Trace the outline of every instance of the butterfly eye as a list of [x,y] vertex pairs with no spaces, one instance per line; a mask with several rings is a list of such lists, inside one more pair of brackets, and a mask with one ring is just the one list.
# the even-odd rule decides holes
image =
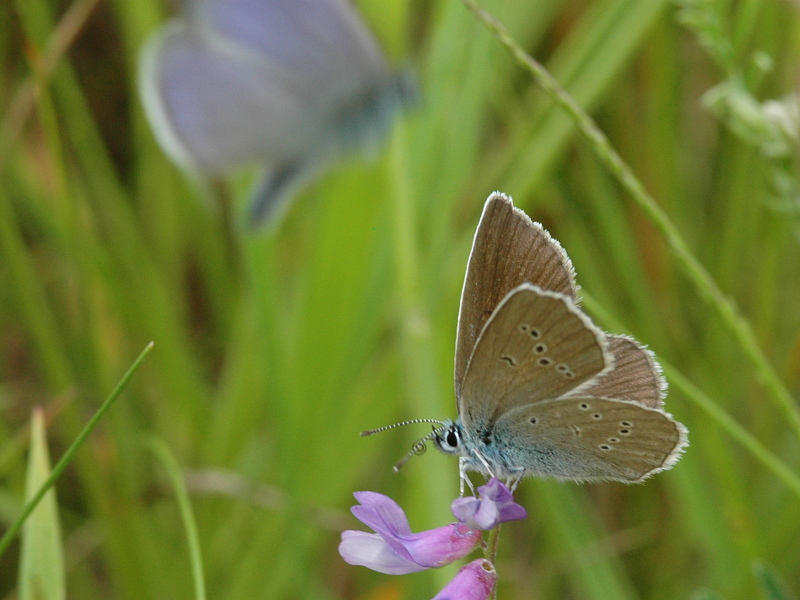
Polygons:
[[449,446],[453,448],[457,448],[459,444],[459,438],[457,432],[452,428],[446,435],[445,439],[445,443]]

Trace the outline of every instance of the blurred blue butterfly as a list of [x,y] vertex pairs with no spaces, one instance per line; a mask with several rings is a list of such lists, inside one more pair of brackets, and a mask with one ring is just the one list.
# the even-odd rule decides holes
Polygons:
[[171,20],[147,42],[140,61],[140,86],[145,110],[161,146],[174,162],[186,170],[209,178],[224,175],[236,167],[262,165],[267,170],[254,195],[249,213],[252,223],[276,222],[300,184],[315,175],[341,151],[375,147],[384,138],[398,109],[414,100],[415,85],[408,73],[392,74],[377,44],[351,6],[343,0],[189,0],[182,17]]

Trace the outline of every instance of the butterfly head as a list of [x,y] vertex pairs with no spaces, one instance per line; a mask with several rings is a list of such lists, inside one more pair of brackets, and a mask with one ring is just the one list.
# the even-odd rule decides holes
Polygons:
[[434,424],[432,431],[427,435],[415,441],[409,453],[393,466],[396,473],[412,456],[424,454],[427,449],[427,441],[433,441],[439,449],[446,453],[453,454],[460,454],[462,445],[461,424],[450,420],[443,421],[431,419],[414,419],[370,430],[362,431],[360,436],[367,436],[398,427],[412,424],[425,423],[430,423]]
[[431,439],[441,451],[450,454],[462,455],[463,451],[463,430],[461,424],[456,421],[447,420],[442,423],[440,427],[436,429],[424,439]]

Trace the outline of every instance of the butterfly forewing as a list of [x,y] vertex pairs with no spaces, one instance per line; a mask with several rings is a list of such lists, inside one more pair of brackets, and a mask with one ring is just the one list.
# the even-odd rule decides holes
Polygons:
[[184,3],[188,19],[196,28],[211,32],[230,43],[235,43],[260,55],[278,66],[303,78],[319,81],[317,90],[322,93],[339,85],[346,86],[356,82],[371,81],[386,74],[387,66],[379,48],[357,13],[347,0],[210,0],[195,0]]
[[572,263],[561,246],[538,223],[534,223],[524,212],[514,207],[510,199],[503,194],[493,193],[487,201],[476,232],[463,286],[459,315],[455,365],[455,382],[458,395],[469,359],[479,335],[491,314],[508,292],[523,283],[531,283],[543,289],[557,292],[576,300],[576,287]]
[[498,439],[513,440],[513,454],[517,463],[511,467],[525,468],[528,473],[550,475],[571,480],[591,480],[612,479],[630,482],[640,481],[653,473],[672,467],[686,443],[686,429],[662,411],[645,407],[637,403],[589,396],[577,396],[565,399],[551,400],[523,407],[506,414],[496,423],[495,432]]
[[578,309],[569,297],[528,284],[524,284],[514,289],[502,300],[482,331],[469,362],[458,399],[459,414],[466,429],[487,430],[502,415],[520,406],[561,396],[590,382],[610,368],[613,359],[606,349],[605,335]]
[[[377,45],[350,4],[343,0],[297,0],[287,1],[233,0],[203,0],[187,3],[185,16],[174,19],[145,45],[140,66],[140,82],[145,108],[161,144],[182,167],[208,175],[221,175],[233,168],[264,164],[270,170],[342,144],[340,138],[361,126],[369,130],[369,122],[351,123],[348,118],[359,115],[357,107],[367,103],[392,80],[389,68]],[[350,126],[341,132],[343,119]]]
[[585,392],[595,396],[632,401],[651,408],[662,408],[666,385],[661,370],[652,353],[630,337],[620,335],[616,336],[607,335],[608,349],[614,357],[614,368],[601,377],[594,385],[577,393]]
[[[295,110],[286,94],[281,94],[277,86],[265,88],[261,82],[276,70],[274,65],[255,59],[251,56],[239,57],[236,46],[214,45],[207,37],[179,22],[173,22],[151,41],[142,61],[143,98],[151,120],[156,124],[155,132],[174,159],[186,168],[216,175],[244,161],[273,160],[287,148],[290,153],[298,151],[302,144],[303,132],[293,138],[287,126]],[[272,116],[255,126],[240,116],[249,108]]]

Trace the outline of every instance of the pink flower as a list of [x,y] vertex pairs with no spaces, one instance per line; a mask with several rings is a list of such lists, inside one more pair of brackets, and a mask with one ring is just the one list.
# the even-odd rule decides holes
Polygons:
[[465,565],[451,581],[435,596],[432,600],[485,600],[489,598],[494,588],[496,581],[496,574],[493,564],[487,559],[477,559]]
[[[482,531],[489,530],[506,521],[525,518],[527,514],[524,508],[514,502],[510,489],[493,477],[487,484],[478,488],[479,497],[457,498],[450,507],[459,522],[419,533],[412,532],[406,516],[400,506],[387,496],[373,492],[358,492],[354,494],[360,505],[351,508],[353,515],[373,529],[375,533],[348,530],[342,533],[339,553],[348,564],[360,565],[385,574],[405,574],[446,565],[467,555],[482,542]],[[486,600],[492,593],[496,580],[496,574],[492,561],[481,559],[467,564],[433,600]]]
[[355,492],[355,496],[360,505],[352,507],[351,512],[361,521],[373,529],[376,533],[349,530],[343,532],[339,552],[343,559],[350,564],[364,566],[384,574],[406,574],[448,564],[469,554],[483,540],[480,532],[460,523],[455,523],[419,533],[412,532],[406,516],[400,506],[387,496],[373,492]]
[[472,529],[489,530],[501,523],[513,520],[523,519],[527,517],[527,511],[520,505],[515,503],[511,493],[507,487],[496,478],[492,478],[487,484],[478,488],[480,498],[470,497],[464,497],[454,500],[451,506],[451,510],[458,521],[466,525]]

